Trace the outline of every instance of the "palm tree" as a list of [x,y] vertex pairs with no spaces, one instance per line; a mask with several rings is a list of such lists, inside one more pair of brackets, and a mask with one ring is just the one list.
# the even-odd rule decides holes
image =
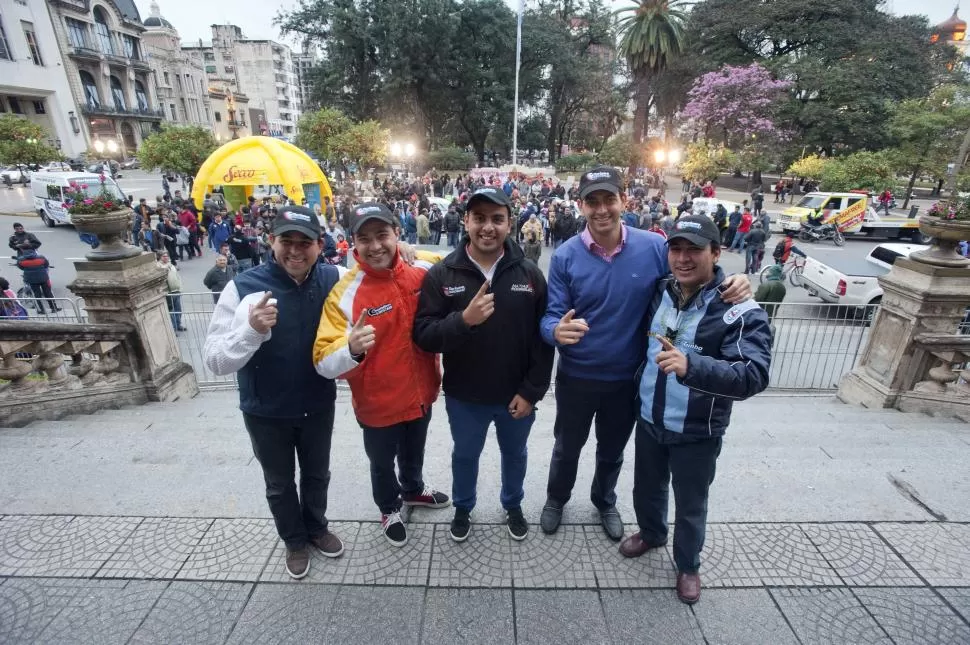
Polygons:
[[634,78],[635,94],[635,107],[633,129],[633,139],[635,144],[643,143],[647,130],[647,123],[650,104],[650,81],[667,67],[668,61],[682,52],[685,38],[684,24],[687,18],[684,0],[633,0],[634,5],[615,11],[619,19],[617,27],[620,37],[619,53],[626,58]]

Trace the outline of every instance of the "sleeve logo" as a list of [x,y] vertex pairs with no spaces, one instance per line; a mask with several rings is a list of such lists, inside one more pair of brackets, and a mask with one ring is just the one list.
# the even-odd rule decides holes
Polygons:
[[753,300],[748,300],[746,301],[734,306],[723,315],[723,320],[725,324],[730,325],[737,321],[746,312],[754,309],[758,309],[759,305]]

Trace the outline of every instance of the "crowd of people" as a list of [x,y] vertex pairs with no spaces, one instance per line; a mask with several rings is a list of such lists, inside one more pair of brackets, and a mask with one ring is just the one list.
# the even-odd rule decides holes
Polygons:
[[[237,373],[243,420],[264,475],[267,501],[286,549],[285,568],[294,579],[308,574],[311,546],[327,557],[339,557],[345,549],[326,517],[337,378],[348,381],[370,468],[371,491],[385,538],[394,546],[406,545],[409,536],[402,506],[455,507],[449,536],[464,543],[472,530],[480,456],[492,424],[501,454],[501,502],[512,539],[527,539],[531,525],[522,508],[528,459],[527,442],[539,403],[555,378],[555,441],[539,525],[546,535],[557,532],[576,479],[580,452],[596,427],[596,465],[590,496],[604,531],[626,557],[636,557],[667,543],[667,493],[672,480],[676,504],[673,535],[678,597],[687,604],[700,599],[700,555],[704,540],[708,494],[733,401],[750,397],[767,387],[772,332],[765,312],[753,302],[746,276],[725,276],[718,266],[723,234],[708,216],[680,212],[664,235],[649,232],[640,218],[654,200],[633,194],[615,168],[599,167],[585,171],[572,192],[553,181],[512,178],[428,177],[413,182],[400,177],[374,183],[370,200],[343,194],[317,211],[298,205],[283,205],[267,220],[269,252],[261,263],[223,280],[203,350],[207,367],[216,374]],[[441,389],[453,444],[451,496],[424,480],[423,461],[430,419]],[[634,503],[639,531],[625,537],[615,490],[626,444],[636,431]],[[434,239],[431,224],[433,206],[461,222],[454,233],[444,224],[453,252],[446,255],[416,249],[408,240]],[[337,231],[352,243],[353,268],[326,261],[326,237]],[[547,277],[530,258],[537,245],[555,247]],[[559,368],[553,376],[554,353],[559,352]]]

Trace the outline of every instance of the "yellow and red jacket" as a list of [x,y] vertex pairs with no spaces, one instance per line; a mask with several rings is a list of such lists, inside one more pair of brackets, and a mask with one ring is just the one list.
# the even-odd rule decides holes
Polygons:
[[[422,282],[428,270],[441,259],[437,254],[418,251],[415,265],[409,265],[396,257],[390,270],[377,270],[358,260],[357,265],[342,276],[325,301],[313,349],[313,361],[318,373],[328,378],[343,378],[350,384],[354,410],[360,423],[369,427],[384,427],[422,417],[438,397],[441,379],[438,355],[421,350],[412,340],[412,329]],[[363,310],[368,310],[367,323],[375,328],[375,344],[359,364],[352,358],[348,343],[350,331]]]

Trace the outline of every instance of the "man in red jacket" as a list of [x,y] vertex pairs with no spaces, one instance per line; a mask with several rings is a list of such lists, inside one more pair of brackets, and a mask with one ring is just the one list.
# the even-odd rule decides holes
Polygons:
[[742,215],[742,218],[737,230],[735,237],[729,249],[731,251],[736,251],[740,253],[744,251],[744,237],[752,229],[753,217],[750,208],[746,206]]

